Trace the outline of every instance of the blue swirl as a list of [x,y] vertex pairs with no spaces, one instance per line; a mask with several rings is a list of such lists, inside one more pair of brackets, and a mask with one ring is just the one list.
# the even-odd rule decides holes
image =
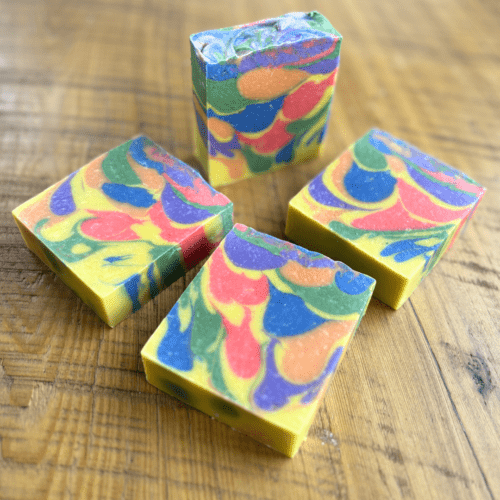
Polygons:
[[303,299],[293,294],[281,292],[269,282],[270,299],[264,315],[264,327],[265,331],[278,337],[285,337],[303,334],[325,323],[327,320],[312,312],[306,305]]
[[191,333],[193,321],[191,321],[186,331],[181,331],[181,326],[179,316],[179,303],[177,302],[171,310],[167,317],[168,325],[167,331],[161,341],[157,351],[158,360],[168,366],[184,371],[190,371],[193,367],[193,356],[190,345],[191,341]]
[[365,292],[374,282],[374,279],[366,275],[362,274],[358,274],[354,273],[350,268],[344,272],[337,272],[335,276],[335,282],[337,286],[341,291],[350,295],[358,295]]
[[63,182],[53,194],[50,201],[50,211],[56,215],[62,216],[70,214],[77,209],[72,195],[71,184],[71,179],[75,176],[76,172],[74,172]]
[[366,170],[361,168],[353,161],[351,168],[344,177],[344,185],[348,193],[354,198],[363,202],[378,202],[387,198],[393,193],[397,180],[393,177],[389,171],[380,171]]
[[156,201],[150,193],[144,188],[127,186],[122,184],[110,183],[104,183],[102,186],[102,190],[107,196],[116,201],[129,204],[141,208],[150,208]]

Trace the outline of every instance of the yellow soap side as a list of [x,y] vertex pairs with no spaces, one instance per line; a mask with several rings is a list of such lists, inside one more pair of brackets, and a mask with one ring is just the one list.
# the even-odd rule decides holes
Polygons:
[[314,417],[314,410],[306,421],[302,432],[297,433],[266,420],[261,416],[254,414],[231,400],[225,398],[214,391],[213,393],[174,372],[163,365],[150,352],[146,345],[141,353],[147,380],[160,390],[172,396],[177,398],[239,431],[287,456],[292,457],[296,454],[309,429],[310,423]]
[[[273,411],[266,411],[251,407],[226,397],[213,387],[205,365],[195,358],[193,370],[185,372],[164,364],[158,357],[158,349],[168,328],[168,316],[161,323],[141,351],[147,379],[153,385],[159,389],[222,421],[233,428],[286,455],[292,457],[298,450],[301,444],[307,436],[309,429],[324,395],[335,372],[329,375],[322,385],[313,402],[303,406],[300,401],[302,395],[292,396],[291,401],[295,400],[295,407],[291,410],[280,409]],[[341,344],[344,348],[336,366],[342,361],[346,348],[352,337],[361,317],[360,316],[355,327],[344,338]]]
[[377,282],[373,295],[394,309],[398,309],[404,302],[419,283],[421,278],[420,272],[415,272],[413,276],[405,277],[369,255],[350,241],[346,240],[318,222],[304,214],[293,205],[293,198],[289,203],[285,234],[290,240],[306,248],[322,253],[335,260],[341,261],[357,271],[373,277]]
[[[258,411],[252,411],[230,399],[226,398],[215,390],[206,385],[205,377],[198,377],[201,372],[184,374],[163,364],[158,358],[156,353],[168,320],[164,319],[156,331],[148,341],[141,352],[147,380],[158,389],[171,395],[266,445],[287,456],[291,457],[295,455],[306,438],[319,406],[323,402],[323,398],[335,374],[336,370],[325,380],[319,393],[312,404],[293,410],[293,414],[285,414],[281,411],[270,412]],[[363,315],[364,310],[352,331],[348,334],[344,344],[342,354],[337,363],[337,368],[343,360],[348,345],[352,339]]]
[[[115,326],[118,322],[112,324],[109,318],[102,299],[91,289],[65,264],[50,251],[18,218],[15,209],[13,216],[27,247],[43,262],[79,297],[106,323],[110,326]],[[50,255],[50,259],[46,256]],[[54,266],[57,265],[58,269]]]

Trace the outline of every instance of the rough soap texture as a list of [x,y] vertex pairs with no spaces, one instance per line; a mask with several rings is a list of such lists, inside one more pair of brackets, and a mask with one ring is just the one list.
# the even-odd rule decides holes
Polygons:
[[326,18],[317,12],[294,13],[245,25],[194,34],[190,37],[194,103],[197,123],[195,135],[196,155],[204,167],[213,186],[226,184],[279,168],[291,162],[299,162],[317,155],[325,134],[336,79],[342,37],[334,29]]
[[382,131],[373,129],[354,144],[303,189],[290,201],[286,231],[287,237],[306,247],[320,251],[333,258],[342,260],[355,269],[374,277],[378,281],[374,295],[395,309],[399,308],[420,282],[431,270],[456,237],[463,226],[473,213],[485,190],[465,174],[423,153],[414,147]]
[[125,143],[96,159],[14,210],[13,214],[28,247],[36,254],[78,294],[108,325],[113,326],[136,310],[209,254],[232,227],[232,203],[206,183],[195,170],[170,155],[146,137],[139,137]]
[[147,379],[154,385],[287,455],[293,457],[306,435],[325,390],[369,302],[375,283],[372,278],[355,272],[341,263],[237,224],[209,259],[142,350]]

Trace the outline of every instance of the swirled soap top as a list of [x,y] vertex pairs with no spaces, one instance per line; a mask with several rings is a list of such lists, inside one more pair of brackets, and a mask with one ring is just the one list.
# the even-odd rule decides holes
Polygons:
[[[297,195],[292,203],[299,203],[305,196],[311,202],[307,204],[314,218],[320,217],[322,223],[349,240],[358,240],[371,248],[380,238],[380,257],[392,258],[392,266],[405,263],[413,259],[423,259],[427,263],[423,270],[428,272],[446,248],[449,237],[464,220],[484,193],[484,189],[464,173],[420,151],[411,145],[381,130],[373,129],[356,143]],[[367,239],[361,239],[366,233]]]
[[[143,356],[194,384],[225,399],[225,408],[230,409],[231,415],[238,415],[241,408],[259,415],[278,426],[284,426],[300,434],[305,432],[332,375],[369,302],[375,284],[374,280],[322,255],[256,231],[237,223],[206,263],[143,349]],[[186,385],[177,392],[183,394],[184,400],[196,405],[197,397]]]
[[[397,308],[403,303],[422,278],[432,269],[453,242],[483,196],[485,189],[465,174],[450,166],[420,151],[413,146],[381,130],[373,129],[357,141],[295,196],[289,203],[294,212],[303,214],[306,219],[316,221],[351,247],[351,251],[339,255],[332,245],[330,250],[322,249],[332,257],[345,259],[352,266],[352,248],[360,249],[356,264],[377,279],[378,287],[375,294],[391,306]],[[292,230],[292,219],[287,234],[293,240],[306,245],[301,237],[304,231]],[[399,290],[395,295],[387,290]],[[382,287],[384,275],[388,280]],[[360,265],[359,259],[367,259]],[[396,286],[394,280],[401,284]]]
[[[268,56],[273,59],[273,66],[278,62],[274,59],[278,56],[284,65],[293,63],[304,58],[304,54],[299,54],[296,48],[294,51],[275,53],[276,48],[303,42],[303,52],[312,57],[323,50],[321,44],[309,44],[310,40],[317,40],[326,39],[325,44],[331,45],[333,39],[341,38],[341,36],[324,16],[317,11],[307,13],[299,12],[289,13],[279,17],[227,28],[206,31],[192,35],[191,40],[194,46],[206,63],[211,64],[218,64],[222,62],[232,62],[244,56],[257,52],[272,51]],[[262,60],[255,61],[255,65],[264,65]],[[262,54],[261,59],[267,57]]]
[[232,204],[228,198],[216,191],[193,169],[168,153],[145,136],[128,141],[96,159],[14,210],[13,214],[29,246],[86,302],[112,327],[129,313],[137,310],[148,300],[209,254],[232,226]]

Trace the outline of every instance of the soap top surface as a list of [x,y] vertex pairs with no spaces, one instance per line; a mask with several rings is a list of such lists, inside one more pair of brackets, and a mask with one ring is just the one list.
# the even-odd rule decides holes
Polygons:
[[418,267],[407,267],[408,273],[423,265],[424,272],[429,270],[449,244],[458,227],[467,219],[486,190],[467,175],[381,130],[373,129],[355,143],[304,188],[289,203],[346,239],[350,240],[370,254],[379,258],[391,267],[412,262]]
[[[44,245],[98,294],[104,295],[138,273],[142,272],[161,256],[170,255],[186,267],[192,266],[190,248],[196,240],[209,237],[199,230],[209,220],[228,209],[232,210],[232,204],[228,198],[215,190],[192,168],[171,155],[144,135],[128,141],[96,159],[16,208],[12,213]],[[220,241],[229,228],[223,228],[221,223],[219,234],[210,236]]]
[[[314,44],[310,41],[325,39],[336,39],[343,38],[320,12],[313,11],[308,13],[300,12],[289,13],[279,17],[231,27],[205,31],[191,35],[190,39],[198,54],[206,63],[213,64],[231,61],[249,54],[289,45],[296,45],[303,44],[304,51],[310,51],[313,58]],[[281,61],[276,61],[276,64],[285,64],[293,62],[295,55],[291,54],[280,54]]]
[[291,428],[301,427],[322,394],[362,316],[373,292],[375,279],[353,271],[346,265],[295,245],[258,232],[241,224],[236,224],[206,263],[143,349],[143,354],[205,389],[252,412],[265,415],[279,425]]

